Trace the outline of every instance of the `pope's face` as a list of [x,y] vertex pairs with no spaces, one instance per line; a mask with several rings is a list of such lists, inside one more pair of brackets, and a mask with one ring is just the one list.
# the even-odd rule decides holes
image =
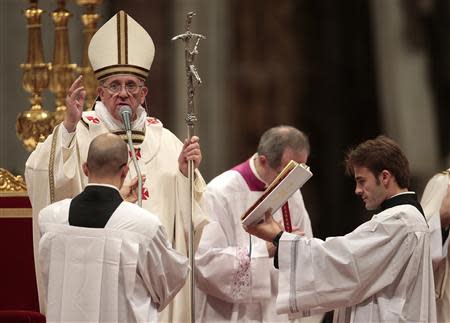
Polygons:
[[368,168],[364,167],[354,167],[354,173],[356,185],[355,190],[355,194],[359,196],[363,201],[367,210],[374,210],[378,208],[381,204],[387,197],[387,193],[385,188],[380,180],[381,174],[377,178]]
[[98,88],[98,95],[114,119],[121,121],[122,119],[119,112],[121,107],[126,105],[130,107],[132,111],[132,120],[136,119],[136,113],[138,106],[143,104],[148,90],[140,79],[132,75],[116,75],[107,78]]

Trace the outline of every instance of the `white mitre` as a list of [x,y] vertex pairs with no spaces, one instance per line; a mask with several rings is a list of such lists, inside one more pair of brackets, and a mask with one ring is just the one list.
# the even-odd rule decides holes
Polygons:
[[103,25],[93,36],[90,42],[88,50],[88,55],[96,77],[99,80],[115,74],[132,74],[140,78],[146,80],[154,57],[155,49],[153,42],[150,36],[141,25],[123,11],[120,11]]

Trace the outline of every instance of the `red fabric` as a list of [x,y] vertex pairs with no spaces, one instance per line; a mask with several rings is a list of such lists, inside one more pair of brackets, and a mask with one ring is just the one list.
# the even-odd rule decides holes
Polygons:
[[47,322],[45,316],[40,313],[36,312],[26,311],[0,311],[0,323],[43,323]]
[[13,196],[9,197],[0,197],[0,209],[3,208],[31,208],[31,204],[29,198],[26,196]]
[[292,228],[290,212],[288,201],[286,201],[282,207],[282,211],[284,227],[285,231],[290,233],[291,231],[292,233]]
[[[2,262],[0,268],[0,310],[12,310],[39,311],[33,252],[32,229],[32,218],[10,218],[0,217],[0,254],[2,257]],[[1,210],[3,213],[8,211]]]

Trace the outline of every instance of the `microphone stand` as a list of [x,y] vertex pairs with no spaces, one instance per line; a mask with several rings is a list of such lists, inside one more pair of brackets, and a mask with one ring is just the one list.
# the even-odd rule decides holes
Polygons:
[[[188,133],[188,139],[190,141],[195,132],[195,124],[197,120],[194,109],[194,103],[195,85],[201,84],[201,80],[194,64],[195,57],[198,53],[197,48],[201,39],[205,39],[206,37],[200,34],[195,34],[190,31],[190,26],[195,13],[190,11],[187,15],[185,29],[186,27],[186,32],[172,38],[172,40],[182,40],[185,45],[185,58],[187,82],[187,115],[185,120],[186,122]],[[190,213],[189,242],[189,249],[188,254],[191,268],[189,280],[190,294],[190,322],[195,323],[195,269],[194,246],[194,228],[193,224],[194,204],[194,162],[191,160],[188,161],[188,175],[190,186],[190,202],[191,206]],[[192,46],[191,40],[195,44]]]
[[127,107],[129,109],[125,109],[121,108],[121,114],[125,128],[126,132],[128,145],[130,150],[133,163],[133,164],[135,168],[138,179],[138,189],[137,193],[138,197],[138,204],[141,208],[142,206],[142,178],[139,166],[137,160],[136,155],[133,144],[132,139],[131,125],[130,118],[131,112],[131,108]]
[[128,141],[128,145],[130,148],[132,159],[136,172],[138,179],[138,204],[141,208],[142,206],[142,178],[139,166],[137,162],[136,155],[134,149],[133,142],[132,144],[131,130],[127,130],[126,132]]

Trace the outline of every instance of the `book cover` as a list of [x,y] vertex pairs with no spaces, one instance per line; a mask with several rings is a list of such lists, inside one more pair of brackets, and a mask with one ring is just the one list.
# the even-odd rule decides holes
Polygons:
[[292,160],[291,160],[275,179],[267,188],[259,199],[241,216],[242,225],[250,226],[259,222],[264,219],[264,216],[268,209],[272,209],[272,214],[276,212],[286,201],[312,177],[312,174],[307,165],[298,163]]

